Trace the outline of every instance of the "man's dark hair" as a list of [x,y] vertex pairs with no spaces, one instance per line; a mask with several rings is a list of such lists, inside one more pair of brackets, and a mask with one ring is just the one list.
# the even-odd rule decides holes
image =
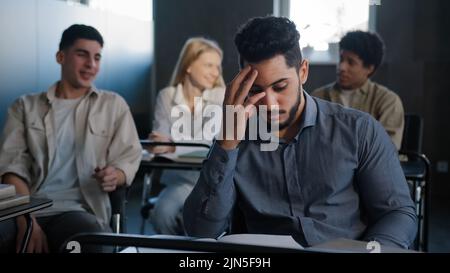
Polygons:
[[77,39],[84,39],[97,41],[102,47],[104,43],[102,35],[98,31],[98,30],[90,26],[79,24],[72,25],[63,32],[59,46],[59,50],[63,50],[73,45]]
[[374,70],[371,75],[375,72],[381,63],[383,58],[384,52],[384,43],[379,35],[375,33],[366,32],[362,31],[350,31],[340,40],[339,45],[340,50],[345,50],[353,52],[361,58],[365,67],[374,66]]
[[239,63],[242,68],[244,66],[244,62],[255,63],[272,58],[276,55],[280,54],[284,56],[287,66],[299,68],[302,60],[302,56],[299,43],[300,35],[296,28],[295,24],[289,19],[282,17],[267,16],[265,17],[257,17],[250,19],[246,24],[242,25],[236,34],[234,41],[239,53]]

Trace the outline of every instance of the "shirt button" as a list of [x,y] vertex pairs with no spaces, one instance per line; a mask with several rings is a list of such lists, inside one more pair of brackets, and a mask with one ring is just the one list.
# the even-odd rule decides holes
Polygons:
[[227,163],[227,158],[225,157],[221,157],[220,160],[222,163]]

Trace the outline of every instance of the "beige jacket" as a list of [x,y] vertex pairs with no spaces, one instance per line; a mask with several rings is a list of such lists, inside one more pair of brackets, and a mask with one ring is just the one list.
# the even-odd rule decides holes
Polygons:
[[[75,132],[76,163],[81,191],[90,211],[95,214],[100,224],[104,226],[109,225],[111,210],[108,193],[102,191],[98,182],[91,177],[96,167],[113,166],[122,170],[126,176],[126,184],[131,184],[139,166],[141,157],[141,147],[134,122],[128,106],[124,100],[117,94],[92,88],[89,92],[80,102],[76,109]],[[8,116],[0,142],[0,176],[10,172],[22,177],[28,184],[32,195],[38,190],[45,178],[55,154],[55,141],[52,103],[55,98],[56,83],[46,92],[38,94],[24,95],[14,102],[8,111]]]
[[[367,80],[365,84],[356,90],[351,102],[350,103],[350,107],[369,113],[382,124],[399,151],[400,148],[403,134],[404,124],[404,111],[402,102],[398,95],[382,85]],[[333,83],[317,89],[312,92],[311,95],[322,99],[341,104],[343,104],[339,94],[340,90],[339,86],[335,83]]]

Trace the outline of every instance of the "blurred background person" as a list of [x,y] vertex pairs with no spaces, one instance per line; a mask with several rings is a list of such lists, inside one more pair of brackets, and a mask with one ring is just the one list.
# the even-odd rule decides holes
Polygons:
[[319,88],[313,91],[312,95],[329,101],[337,103],[366,112],[370,114],[381,123],[391,138],[398,151],[400,148],[403,134],[404,124],[404,109],[400,97],[388,88],[370,80],[370,78],[376,71],[382,61],[384,53],[384,44],[380,37],[374,33],[359,31],[350,31],[340,40],[339,45],[340,58],[337,67],[337,78],[335,82]]
[[[221,116],[203,117],[203,110],[209,105],[215,105],[222,106],[225,90],[221,64],[223,57],[223,52],[215,41],[199,37],[187,39],[180,54],[169,86],[159,92],[156,101],[152,132],[149,136],[150,141],[163,142],[186,140],[190,142],[205,143],[211,145],[213,136],[204,135],[204,126],[208,121],[220,126]],[[160,194],[157,202],[151,214],[151,221],[156,232],[162,234],[184,234],[184,229],[182,221],[182,210],[185,200],[193,188],[199,176],[199,172],[195,171],[165,170],[161,177],[161,182],[165,187]],[[171,135],[172,127],[179,117],[172,117],[171,112],[174,107],[181,107],[185,110],[189,109],[191,128],[182,128],[182,132],[176,129],[178,135],[176,139]],[[194,147],[155,146],[148,149],[152,154],[181,154],[199,149]],[[201,139],[194,140],[194,136],[201,136]]]

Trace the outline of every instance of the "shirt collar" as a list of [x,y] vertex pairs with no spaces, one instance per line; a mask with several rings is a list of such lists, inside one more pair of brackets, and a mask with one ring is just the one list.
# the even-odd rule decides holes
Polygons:
[[306,92],[303,89],[303,93],[305,101],[305,105],[303,111],[301,115],[300,123],[300,127],[299,131],[295,137],[294,138],[297,142],[300,135],[305,128],[315,126],[317,117],[317,106],[315,102],[311,96]]
[[217,97],[217,92],[215,92],[215,88],[211,89],[207,89],[203,91],[202,96],[203,100],[209,102],[216,102],[218,100]]
[[[356,89],[357,91],[362,93],[365,94],[369,92],[370,84],[371,84],[371,80],[369,79],[367,79],[365,83],[360,87]],[[334,87],[333,89],[338,90],[342,90],[337,82],[335,82]]]
[[[183,87],[181,83],[180,83],[175,87],[174,104],[179,105],[186,104],[186,102],[183,91]],[[207,89],[203,91],[201,97],[203,101],[212,102],[218,101],[216,97],[217,95],[214,91],[214,89]]]
[[[49,102],[52,103],[56,98],[56,89],[59,82],[57,82],[50,86],[46,93],[46,96]],[[87,96],[89,96],[94,95],[92,94],[98,95],[99,91],[95,86],[91,86],[91,87],[88,92]]]

